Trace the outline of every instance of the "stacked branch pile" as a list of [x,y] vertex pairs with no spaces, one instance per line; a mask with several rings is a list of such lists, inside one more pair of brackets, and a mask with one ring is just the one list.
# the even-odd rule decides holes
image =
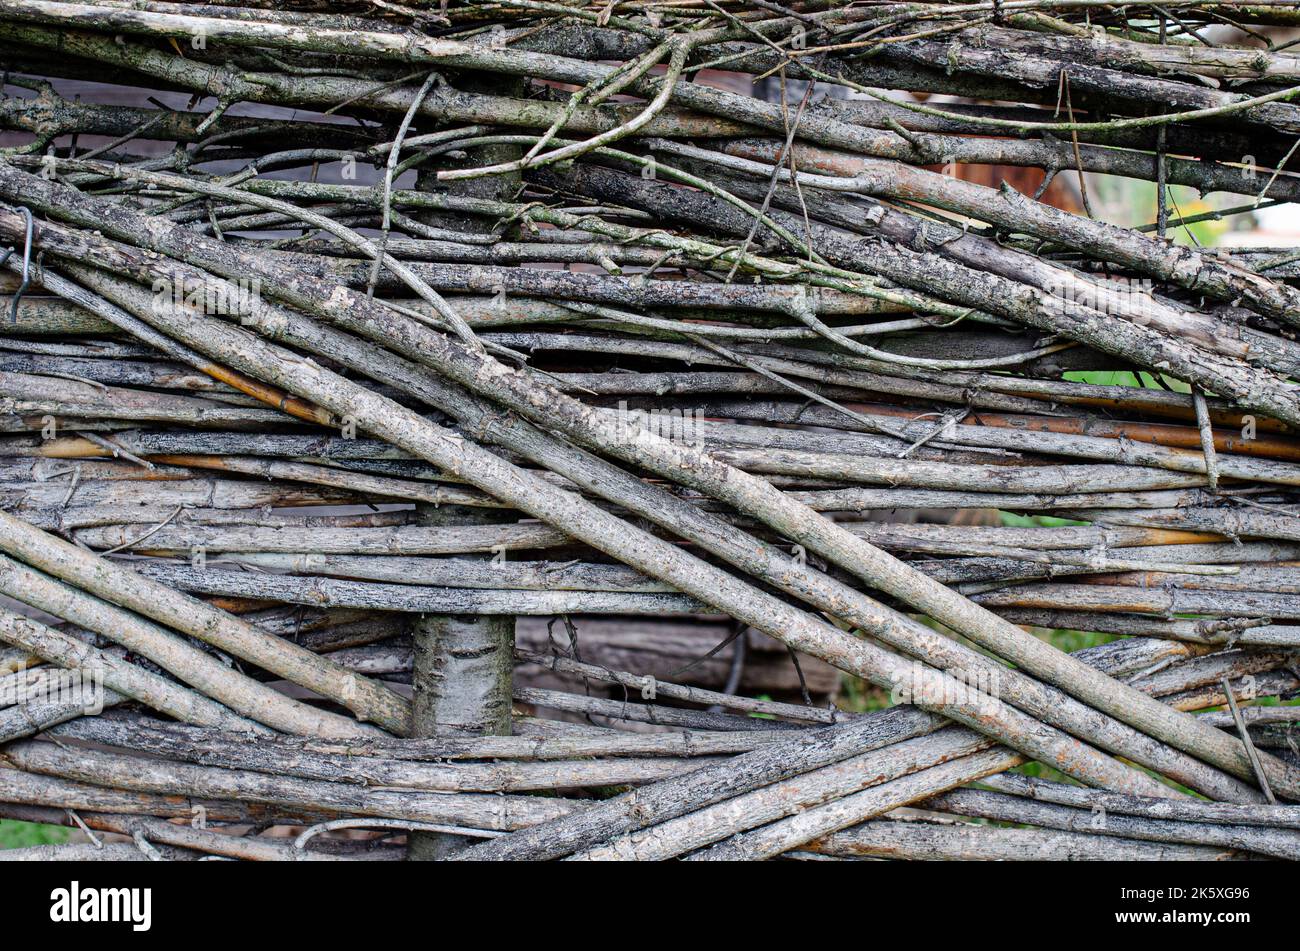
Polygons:
[[[405,858],[1300,858],[1300,762],[1293,700],[1300,692],[1300,254],[1198,246],[1186,226],[1300,199],[1300,50],[1293,2],[995,0],[991,3],[483,2],[234,3],[0,1],[0,595],[0,817],[77,826],[86,842],[2,856],[346,861]],[[1155,184],[1155,220],[1133,227],[1110,222],[1088,183],[1100,175]],[[94,675],[103,712],[54,690],[70,672]],[[833,703],[841,680],[890,704],[865,714]],[[1048,629],[1115,636],[1070,654],[1039,635]],[[1216,210],[1184,214],[1174,186],[1214,196]]]

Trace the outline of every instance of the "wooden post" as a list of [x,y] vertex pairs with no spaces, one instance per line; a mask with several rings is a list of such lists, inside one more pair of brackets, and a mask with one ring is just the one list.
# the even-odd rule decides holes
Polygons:
[[[413,698],[413,737],[431,737],[449,732],[464,735],[510,735],[515,624],[514,617],[475,615],[420,615],[412,624],[414,647]],[[514,511],[417,503],[417,524],[431,526],[487,524],[515,520]],[[418,175],[417,189],[444,192],[450,187],[437,183],[438,168],[491,164],[519,157],[518,146],[481,146],[464,157],[432,163]],[[408,861],[436,861],[474,841],[446,833],[413,831],[408,838]],[[464,180],[449,188],[460,195],[509,201],[520,185],[517,174]],[[521,78],[474,74],[471,87],[487,93],[517,96],[524,90]],[[473,215],[453,216],[442,214],[425,219],[439,227],[457,231],[486,232],[492,227],[488,220]]]

